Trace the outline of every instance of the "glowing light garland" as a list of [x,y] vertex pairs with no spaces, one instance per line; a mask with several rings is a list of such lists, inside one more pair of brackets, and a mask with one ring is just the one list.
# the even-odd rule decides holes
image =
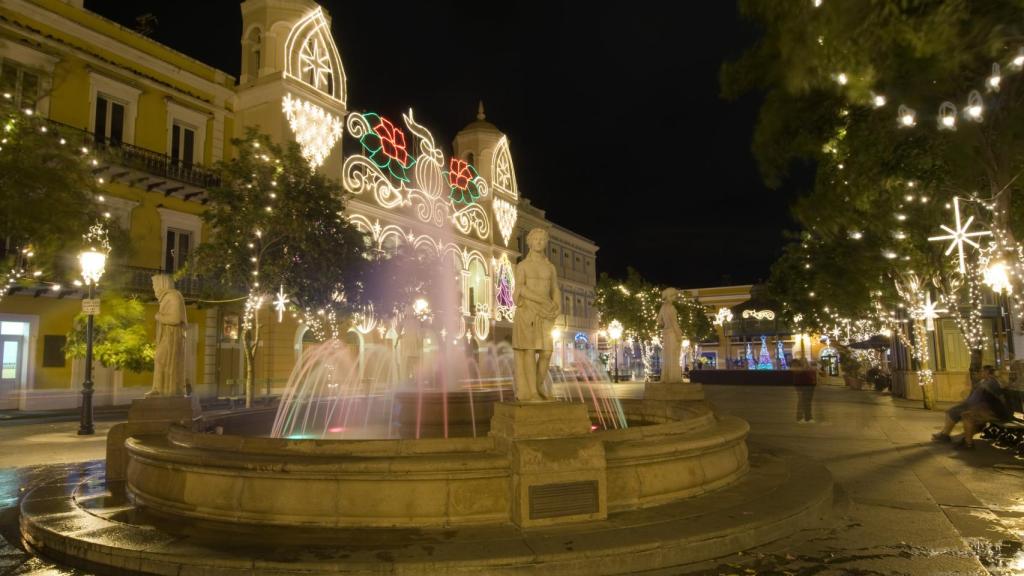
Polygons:
[[282,100],[282,107],[297,142],[301,146],[302,154],[314,169],[322,165],[324,161],[342,135],[343,127],[341,120],[314,104],[286,94]]

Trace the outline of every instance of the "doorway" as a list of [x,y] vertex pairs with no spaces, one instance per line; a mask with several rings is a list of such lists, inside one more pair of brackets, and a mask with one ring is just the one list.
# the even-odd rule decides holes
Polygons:
[[28,359],[27,347],[30,325],[26,322],[14,322],[2,321],[0,325],[0,408],[17,408],[19,392],[24,385]]

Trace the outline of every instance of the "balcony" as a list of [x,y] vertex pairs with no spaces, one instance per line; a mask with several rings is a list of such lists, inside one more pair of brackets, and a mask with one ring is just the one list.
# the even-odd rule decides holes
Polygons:
[[[134,293],[145,299],[147,296],[153,296],[152,281],[152,276],[165,273],[162,269],[117,265],[112,271],[111,285],[120,291]],[[201,296],[204,286],[203,278],[198,276],[186,276],[174,279],[175,288],[187,299],[195,299]]]
[[[161,269],[114,264],[108,268],[100,284],[100,290],[109,289],[138,296],[142,300],[152,300],[155,296],[152,287],[152,276],[164,273]],[[15,284],[6,288],[6,295],[29,295],[36,298],[43,297],[60,299],[69,298],[84,298],[85,287],[64,284],[59,290],[54,290],[52,285],[40,284],[30,286]],[[203,278],[198,276],[185,276],[175,279],[175,287],[188,300],[194,300],[201,297],[205,284]]]
[[93,173],[112,182],[122,182],[134,187],[162,193],[167,197],[175,196],[188,200],[206,201],[206,188],[219,185],[219,176],[215,171],[197,164],[174,159],[167,155],[138,146],[96,137],[93,133],[52,120],[50,124],[56,132],[70,144],[95,150],[100,164],[93,169]]

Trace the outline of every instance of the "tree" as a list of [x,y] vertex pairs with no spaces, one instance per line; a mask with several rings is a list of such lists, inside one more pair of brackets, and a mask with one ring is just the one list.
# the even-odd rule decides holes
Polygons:
[[[109,368],[139,372],[152,371],[155,349],[145,328],[145,309],[143,304],[135,298],[126,298],[118,294],[108,292],[103,299],[101,314],[94,316],[93,348],[95,357],[100,363]],[[74,319],[73,329],[68,333],[65,353],[68,358],[84,358],[86,354],[86,326],[87,316],[80,312]]]
[[[981,259],[1005,256],[1015,260],[1018,274],[1024,261],[1012,255],[1024,225],[1019,168],[1024,152],[1024,84],[1015,60],[1022,35],[1021,0],[999,0],[982,4],[965,1],[914,0],[906,2],[776,2],[769,0],[740,0],[740,12],[761,27],[762,37],[736,61],[724,64],[721,75],[724,97],[758,93],[764,97],[752,145],[766,185],[775,188],[793,180],[794,172],[814,171],[813,187],[796,204],[793,212],[801,228],[772,270],[770,289],[786,304],[791,316],[803,316],[803,326],[825,330],[837,323],[869,318],[883,325],[894,307],[882,303],[902,298],[892,281],[912,269],[928,280],[921,285],[965,313],[954,314],[971,349],[980,348],[980,288],[977,274],[959,274],[959,263],[943,255],[946,245],[927,241],[951,221],[955,196],[966,218],[973,215],[1011,248],[992,245]],[[949,113],[948,101],[960,112],[947,119],[956,129],[942,123]],[[1002,65],[999,79],[993,80],[993,61]],[[977,116],[967,110],[968,100],[980,106]]]
[[[653,351],[651,344],[661,334],[657,324],[657,316],[661,305],[663,288],[646,280],[634,269],[630,267],[624,280],[614,279],[603,273],[598,281],[595,304],[605,325],[613,319],[622,322],[625,336],[631,339],[641,347],[647,360]],[[714,330],[702,305],[681,292],[674,303],[683,337],[695,342],[701,342],[712,337]]]
[[91,156],[70,140],[71,135],[62,135],[43,118],[15,109],[8,98],[0,96],[0,262],[3,272],[0,278],[5,286],[17,283],[34,284],[46,279],[62,278],[78,275],[74,254],[82,246],[82,236],[94,222],[101,218],[101,211],[96,201],[102,192],[90,169]]
[[344,194],[337,183],[312,170],[294,142],[283,148],[273,143],[268,137],[249,128],[244,138],[232,140],[239,156],[220,165],[221,185],[209,189],[210,206],[202,217],[213,232],[212,238],[195,249],[189,269],[211,280],[205,285],[218,287],[220,297],[239,296],[245,300],[241,336],[246,363],[246,405],[251,406],[255,380],[254,363],[260,337],[258,309],[271,300],[273,292],[284,289],[293,308],[299,310],[320,340],[338,334],[341,316],[349,313],[359,290],[358,273],[364,264],[365,236],[344,218]]

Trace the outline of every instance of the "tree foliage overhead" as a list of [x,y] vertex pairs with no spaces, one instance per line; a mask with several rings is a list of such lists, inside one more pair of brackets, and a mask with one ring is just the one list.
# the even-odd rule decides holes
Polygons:
[[[90,157],[56,131],[44,118],[16,109],[0,98],[0,253],[5,253],[2,263],[5,271],[14,268],[25,268],[30,278],[34,271],[42,271],[42,278],[63,278],[77,274],[77,262],[73,258],[82,245],[82,236],[102,214],[95,200],[101,191],[88,163]],[[30,252],[34,254],[27,262],[22,256]]]
[[[660,336],[660,330],[657,325],[657,317],[662,301],[661,293],[664,287],[658,286],[646,280],[634,268],[628,268],[626,279],[616,279],[602,273],[597,285],[595,304],[601,315],[602,323],[606,325],[613,320],[617,320],[623,324],[624,334],[642,342],[651,342],[655,336]],[[709,319],[702,306],[691,298],[680,292],[674,303],[682,332],[685,337],[695,342],[700,342],[711,338],[714,332]]]
[[[811,2],[776,2],[772,0],[740,0],[740,12],[760,28],[762,37],[737,60],[723,65],[721,76],[724,97],[736,97],[753,91],[764,96],[752,144],[766,185],[782,186],[802,166],[814,166],[814,184],[792,208],[801,228],[773,268],[769,286],[792,312],[803,314],[810,328],[826,304],[833,313],[855,318],[872,313],[876,296],[894,297],[893,277],[912,269],[925,277],[950,278],[955,263],[942,254],[947,245],[926,240],[940,233],[940,224],[952,225],[951,199],[960,196],[963,217],[976,216],[975,229],[996,226],[1019,238],[1024,225],[1019,176],[1024,166],[1024,76],[1009,65],[1024,40],[1023,0],[972,2],[965,0],[824,1],[818,8]],[[983,122],[973,122],[963,114],[970,91],[977,89],[984,99]],[[938,130],[940,103],[952,102],[958,110],[956,130]],[[900,127],[896,114],[901,103],[916,111],[916,127]],[[994,62],[1003,70],[999,91],[985,89]]]

